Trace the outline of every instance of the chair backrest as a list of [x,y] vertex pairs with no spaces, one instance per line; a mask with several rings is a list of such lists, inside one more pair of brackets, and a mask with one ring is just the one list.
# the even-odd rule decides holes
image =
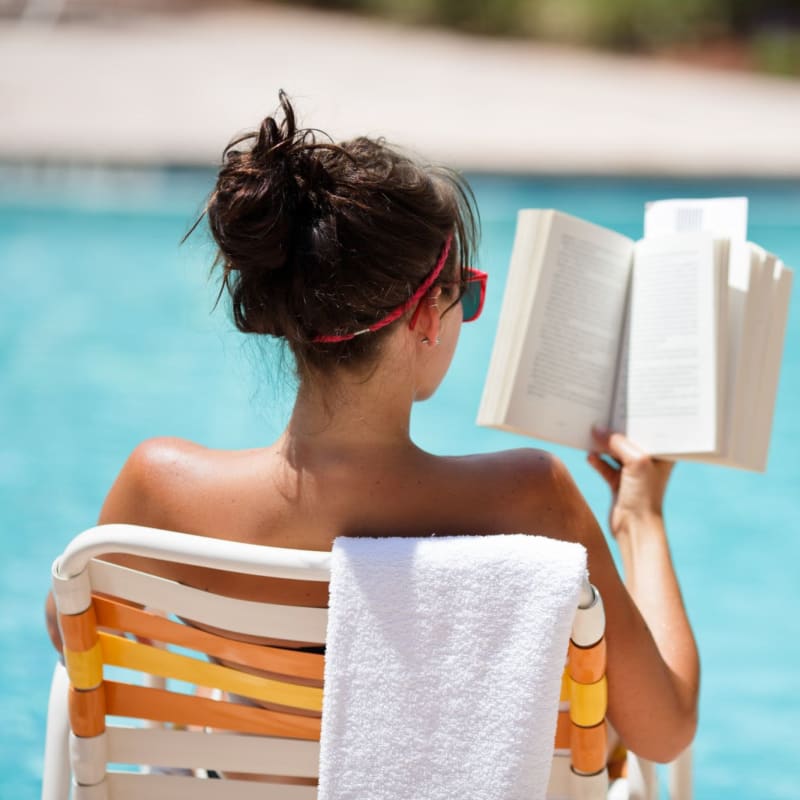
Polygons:
[[572,628],[565,669],[563,675],[553,763],[547,796],[553,800],[564,798],[605,798],[608,791],[609,776],[607,767],[608,735],[606,720],[607,703],[605,614],[599,591],[587,581],[584,585]]
[[[278,800],[316,799],[324,655],[239,641],[206,629],[222,629],[232,636],[277,639],[295,643],[325,643],[327,609],[232,599],[96,558],[113,553],[130,554],[244,574],[296,580],[328,581],[330,573],[330,553],[250,545],[126,525],[108,525],[91,529],[77,536],[53,565],[53,583],[63,640],[68,686],[69,748],[74,800],[133,798],[221,797],[245,800],[264,796],[264,780],[270,781],[269,797]],[[607,794],[606,748],[605,618],[599,594],[587,581],[576,614],[564,676],[549,798],[601,798]],[[67,796],[58,782],[45,776],[45,799]],[[51,699],[51,717],[63,700],[55,683]],[[223,781],[207,780],[207,769],[226,774]],[[46,754],[45,770],[57,759]]]

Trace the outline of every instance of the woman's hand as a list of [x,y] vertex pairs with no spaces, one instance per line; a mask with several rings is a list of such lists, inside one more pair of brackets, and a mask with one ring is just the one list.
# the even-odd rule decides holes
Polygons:
[[594,427],[592,432],[594,448],[588,455],[588,461],[608,484],[612,493],[612,504],[609,517],[611,531],[614,538],[638,523],[663,517],[663,499],[674,463],[652,458],[623,434]]

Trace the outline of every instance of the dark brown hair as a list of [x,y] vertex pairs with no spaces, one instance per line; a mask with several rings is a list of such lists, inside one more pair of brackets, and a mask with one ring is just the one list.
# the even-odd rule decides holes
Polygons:
[[455,237],[442,279],[464,282],[464,266],[470,264],[477,240],[477,214],[469,185],[455,173],[439,167],[423,165],[389,147],[384,140],[361,137],[337,145],[319,130],[298,128],[291,103],[281,91],[279,113],[264,119],[257,131],[239,137],[226,147],[217,181],[206,208],[210,229],[219,248],[217,262],[222,268],[222,289],[231,295],[234,322],[240,331],[286,338],[300,370],[369,362],[388,328],[335,344],[314,342],[315,336],[345,334],[368,327],[407,300],[430,273],[449,234]]

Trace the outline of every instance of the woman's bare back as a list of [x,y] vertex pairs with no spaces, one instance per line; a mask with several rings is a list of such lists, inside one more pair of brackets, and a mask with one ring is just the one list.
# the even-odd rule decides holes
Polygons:
[[[436,457],[413,447],[334,449],[286,453],[285,439],[269,447],[243,451],[216,451],[177,439],[154,439],[140,445],[130,457],[109,494],[101,514],[100,523],[130,523],[264,545],[327,551],[336,536],[410,536],[515,533],[539,534],[579,542],[586,546],[591,579],[600,590],[607,610],[609,717],[622,738],[642,756],[664,760],[679,752],[693,732],[697,685],[684,685],[670,666],[696,657],[689,631],[682,649],[662,655],[636,604],[620,579],[600,528],[561,462],[540,450],[519,450],[463,457]],[[146,568],[178,581],[235,597],[323,607],[327,604],[327,585],[255,578],[247,580],[211,570],[148,562]],[[669,562],[665,538],[662,552],[652,554],[663,566],[654,565],[653,596],[668,597],[669,606],[653,610],[653,617],[670,626],[687,624]],[[656,631],[660,638],[672,641],[675,634]],[[650,708],[650,717],[642,718],[644,707]]]
[[[280,444],[242,451],[213,450],[179,439],[152,439],[139,446],[131,456],[109,494],[100,516],[100,523],[123,522],[257,544],[327,551],[337,536],[408,536],[528,533],[580,541],[582,532],[564,527],[570,509],[560,507],[556,461],[544,451],[524,450],[460,457],[435,457],[411,445],[403,452],[339,453],[333,457],[295,454],[288,458]],[[235,597],[324,606],[327,601],[327,587],[318,583],[277,580],[232,578],[224,573],[192,567],[149,564],[165,576]]]

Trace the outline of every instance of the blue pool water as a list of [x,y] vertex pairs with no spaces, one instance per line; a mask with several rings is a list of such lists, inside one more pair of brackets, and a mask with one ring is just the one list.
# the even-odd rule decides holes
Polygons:
[[[286,379],[271,363],[274,352],[235,333],[222,311],[211,313],[216,287],[206,279],[211,252],[201,236],[180,248],[178,243],[210,185],[212,174],[200,171],[72,172],[0,168],[0,525],[4,557],[0,561],[0,709],[0,797],[27,799],[38,795],[47,691],[53,656],[43,628],[41,606],[48,587],[49,563],[73,533],[92,524],[113,477],[136,442],[156,434],[185,437],[213,447],[238,448],[269,442],[286,417]],[[687,464],[677,468],[666,506],[675,559],[704,660],[701,722],[695,748],[698,798],[797,798],[800,794],[800,694],[797,690],[797,665],[800,661],[800,420],[795,404],[800,396],[800,319],[795,291],[767,476]],[[517,207],[557,207],[636,237],[641,231],[642,202],[659,197],[746,194],[751,198],[751,238],[800,268],[800,183],[480,177],[473,180],[483,218],[482,264],[491,274],[486,314],[477,324],[465,326],[453,368],[436,397],[416,408],[413,425],[419,444],[435,451],[461,453],[530,444],[507,434],[475,428],[474,420],[499,310]],[[600,519],[605,520],[608,497],[580,453],[559,449]]]

